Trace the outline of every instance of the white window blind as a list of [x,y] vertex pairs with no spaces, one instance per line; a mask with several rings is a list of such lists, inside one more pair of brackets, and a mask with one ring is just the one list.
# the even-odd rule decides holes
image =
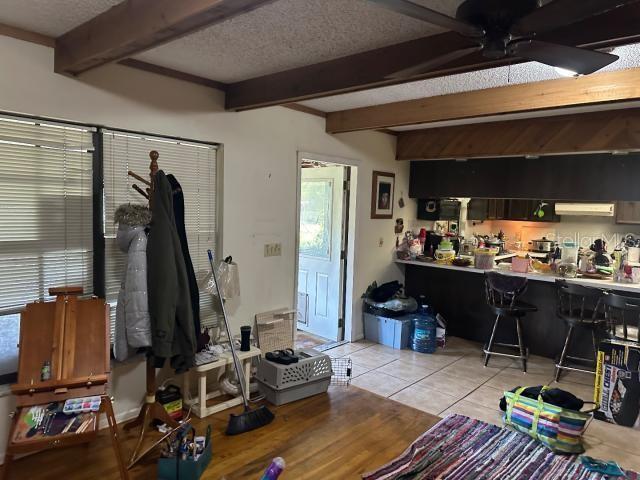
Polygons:
[[[105,231],[105,255],[106,259],[105,278],[106,299],[112,306],[111,312],[113,317],[127,257],[118,249],[115,240],[117,227],[114,223],[114,214],[119,205],[126,203],[146,204],[147,200],[132,188],[133,183],[144,189],[145,185],[126,174],[130,170],[147,179],[149,174],[149,151],[154,150],[159,152],[158,166],[167,174],[173,174],[182,186],[185,205],[185,226],[191,258],[198,282],[209,270],[207,248],[216,251],[216,173],[217,163],[215,146],[174,140],[166,138],[138,135],[110,130],[102,130],[103,139]],[[211,296],[202,290],[200,296],[200,314],[202,326],[214,326],[218,323]]]
[[93,294],[92,176],[93,129],[53,122],[5,116],[0,116],[0,314],[14,312],[27,303],[40,299],[48,299],[48,288],[69,285],[81,285],[88,294]]

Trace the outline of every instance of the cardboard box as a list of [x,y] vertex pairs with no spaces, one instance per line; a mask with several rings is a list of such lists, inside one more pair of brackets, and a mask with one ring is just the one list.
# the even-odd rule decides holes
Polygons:
[[628,342],[613,340],[608,340],[600,343],[599,348],[596,374],[594,399],[599,405],[599,410],[595,413],[596,418],[620,425],[640,429],[640,345]]

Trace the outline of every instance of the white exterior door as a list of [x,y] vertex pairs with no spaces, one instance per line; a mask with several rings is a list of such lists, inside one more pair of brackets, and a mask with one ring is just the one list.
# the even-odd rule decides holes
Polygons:
[[342,245],[343,193],[344,167],[301,168],[298,281],[298,328],[331,340],[338,340],[340,333],[339,321],[342,303],[342,262],[341,257]]

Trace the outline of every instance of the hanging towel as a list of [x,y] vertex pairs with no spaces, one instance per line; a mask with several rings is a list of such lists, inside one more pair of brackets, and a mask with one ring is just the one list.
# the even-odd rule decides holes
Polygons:
[[179,236],[177,231],[173,208],[173,195],[171,186],[163,171],[159,170],[156,177],[153,195],[152,221],[150,227],[147,248],[148,294],[152,333],[152,352],[156,368],[161,368],[169,357],[173,368],[179,373],[185,372],[195,364],[196,345],[188,277]]

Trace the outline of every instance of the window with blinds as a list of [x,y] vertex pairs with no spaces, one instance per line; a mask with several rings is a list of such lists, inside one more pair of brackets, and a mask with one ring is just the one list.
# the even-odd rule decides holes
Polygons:
[[[0,325],[19,328],[17,314],[25,304],[40,299],[49,299],[48,288],[70,285],[81,285],[86,293],[93,294],[93,241],[92,206],[93,129],[53,122],[18,117],[0,116]],[[0,376],[15,367],[18,356],[14,341],[12,346],[0,341]],[[13,339],[16,333],[3,330],[2,339]]]
[[[119,205],[126,203],[146,204],[147,200],[132,188],[133,183],[144,189],[144,185],[127,175],[130,170],[147,179],[149,172],[149,151],[154,150],[159,151],[158,166],[167,174],[173,174],[182,186],[185,204],[185,225],[191,257],[198,282],[209,272],[207,249],[216,251],[217,157],[217,146],[110,130],[101,130],[102,135],[104,171],[104,201],[105,217],[104,226],[105,248],[105,284],[106,298],[111,307],[111,316],[115,317],[115,306],[125,268],[126,255],[120,251],[115,242],[117,226],[114,222],[114,214]],[[201,322],[203,326],[217,326],[217,317],[211,296],[202,290],[200,294]],[[115,322],[112,317],[112,329]]]

